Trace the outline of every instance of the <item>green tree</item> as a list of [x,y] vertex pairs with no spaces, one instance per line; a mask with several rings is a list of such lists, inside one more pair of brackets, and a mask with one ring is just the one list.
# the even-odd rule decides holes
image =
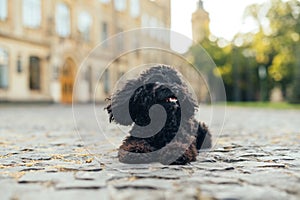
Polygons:
[[[197,66],[203,66],[203,58],[201,55],[203,52],[202,46],[210,56],[211,56],[217,67],[217,68],[212,71],[207,71],[208,75],[221,76],[224,82],[226,92],[227,100],[230,101],[243,101],[256,100],[255,89],[257,85],[257,74],[255,73],[254,62],[254,57],[245,53],[246,47],[241,46],[237,46],[232,43],[227,42],[222,39],[217,39],[213,41],[212,41],[207,38],[200,42],[201,48],[199,45],[195,45],[190,49],[190,53],[193,57],[194,65]],[[242,35],[238,36],[242,38]]]
[[278,0],[272,0],[270,4],[253,5],[248,7],[246,11],[246,17],[249,16],[257,22],[259,30],[253,37],[252,49],[255,51],[257,64],[266,66],[268,70],[268,74],[274,84],[280,86],[284,97],[286,97],[287,89],[295,79],[296,59],[296,47],[299,42],[300,22],[299,11],[300,13],[300,2],[297,0],[284,1]]
[[[294,102],[300,102],[300,49],[300,0],[294,0],[284,1],[280,0],[273,0],[263,4],[255,4],[248,7],[245,11],[245,18],[251,18],[257,25],[257,30],[255,33],[237,34],[233,40],[226,45],[218,45],[224,43],[221,38],[213,41],[206,38],[200,43],[213,59],[217,66],[216,72],[209,72],[223,77],[228,100],[239,101],[264,100],[268,100],[273,87],[280,87],[283,95],[286,99],[290,87],[290,99]],[[194,58],[194,64],[199,67],[203,61],[201,54],[202,49],[197,45],[190,48],[190,53]],[[265,71],[260,69],[266,69],[266,77],[259,76],[259,71]]]

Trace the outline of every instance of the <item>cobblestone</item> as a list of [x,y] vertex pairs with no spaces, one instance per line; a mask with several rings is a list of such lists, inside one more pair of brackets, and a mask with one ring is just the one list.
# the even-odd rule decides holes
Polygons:
[[[197,161],[185,166],[166,166],[156,163],[152,164],[130,165],[118,163],[116,148],[125,136],[116,125],[109,125],[105,131],[110,132],[104,135],[96,131],[98,127],[79,126],[82,120],[88,116],[91,105],[78,105],[77,109],[82,113],[81,118],[77,120],[80,136],[76,134],[71,107],[62,105],[42,105],[36,106],[30,105],[18,106],[0,105],[0,195],[1,199],[110,199],[114,200],[123,199],[268,199],[300,199],[300,110],[279,110],[242,108],[228,107],[223,132],[219,138],[214,138],[218,142],[211,151],[200,154]],[[202,106],[200,116],[203,121],[209,121],[209,107]],[[105,122],[107,118],[99,104],[99,119]],[[213,133],[220,125],[212,123],[210,127]]]

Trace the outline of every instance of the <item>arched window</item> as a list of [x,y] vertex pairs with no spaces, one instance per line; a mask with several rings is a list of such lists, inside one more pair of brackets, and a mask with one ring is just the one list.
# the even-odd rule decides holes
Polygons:
[[8,11],[7,6],[7,0],[0,0],[0,20],[4,21],[5,19],[6,21],[7,15],[7,9]]
[[56,31],[59,36],[63,37],[67,37],[70,35],[71,31],[70,14],[70,10],[68,6],[64,3],[58,3],[56,7],[56,21],[55,19],[56,27]]
[[9,61],[8,52],[1,48],[0,49],[0,88],[7,88],[8,86],[8,79],[9,75],[8,70],[9,72],[8,68],[8,65]]
[[132,17],[138,17],[140,14],[140,0],[130,0],[130,13]]
[[90,31],[92,23],[92,19],[91,15],[87,12],[85,11],[83,11],[79,14],[78,19],[78,29],[82,35],[84,40],[87,41],[91,40],[90,39]]
[[30,28],[37,28],[40,26],[41,22],[41,1],[39,0],[23,0],[22,11],[22,13],[23,25]]
[[40,67],[40,59],[38,57],[34,56],[30,56],[29,61],[29,74],[30,72],[29,79],[29,86],[31,90],[40,90],[41,86],[40,84],[41,80]]
[[117,11],[124,11],[126,8],[126,0],[114,0],[114,6]]

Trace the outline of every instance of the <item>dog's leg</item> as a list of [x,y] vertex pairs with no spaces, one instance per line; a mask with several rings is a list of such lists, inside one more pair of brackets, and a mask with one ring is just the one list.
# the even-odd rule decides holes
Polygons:
[[[179,165],[184,165],[193,161],[196,161],[196,158],[198,154],[195,144],[196,143],[192,143],[187,149],[187,145],[183,143],[177,142],[174,142],[167,144],[166,148],[162,152],[160,158],[160,163],[164,164]],[[174,155],[176,155],[178,154],[180,155],[175,161],[171,160],[174,159]],[[183,153],[182,155],[179,154]]]
[[133,164],[148,163],[153,162],[155,161],[152,155],[146,154],[152,152],[155,150],[146,140],[138,138],[138,139],[131,136],[128,136],[124,141],[122,145],[120,146],[118,154],[119,161],[124,163]]
[[212,144],[211,135],[211,134],[208,129],[208,128],[205,123],[203,123],[199,122],[197,134],[197,139],[196,143],[197,142],[196,146],[198,150],[203,149],[210,148]]

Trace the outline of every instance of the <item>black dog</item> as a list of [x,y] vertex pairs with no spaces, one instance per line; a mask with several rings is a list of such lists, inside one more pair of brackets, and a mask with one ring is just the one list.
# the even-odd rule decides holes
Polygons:
[[125,139],[119,149],[118,156],[120,161],[126,163],[142,163],[159,162],[165,164],[185,164],[196,160],[199,149],[207,148],[211,147],[211,135],[208,130],[206,125],[197,121],[194,117],[197,106],[181,76],[174,68],[164,65],[160,65],[151,68],[142,73],[137,79],[130,80],[125,84],[123,88],[116,91],[109,100],[109,104],[106,108],[109,114],[109,120],[126,126],[134,124],[130,132],[130,136]]

